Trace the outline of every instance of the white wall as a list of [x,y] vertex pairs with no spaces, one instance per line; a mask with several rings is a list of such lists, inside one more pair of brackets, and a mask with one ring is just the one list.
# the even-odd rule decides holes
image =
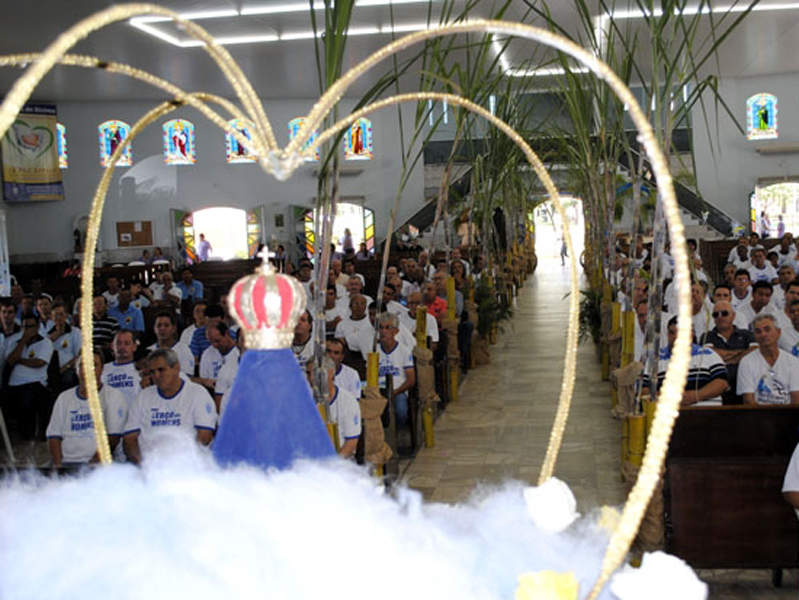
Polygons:
[[[133,143],[134,163],[133,168],[117,168],[106,200],[101,237],[102,248],[107,251],[116,249],[116,221],[152,220],[154,225],[154,245],[171,246],[170,209],[194,210],[211,206],[267,207],[267,240],[274,232],[280,241],[292,241],[290,205],[310,206],[317,190],[313,164],[302,167],[288,182],[281,183],[265,173],[257,164],[226,164],[224,133],[191,108],[180,108],[145,131]],[[99,164],[97,124],[109,119],[120,119],[132,124],[153,106],[147,103],[83,103],[58,105],[59,121],[66,126],[70,167],[63,171],[66,201],[31,205],[5,204],[8,215],[9,251],[14,262],[57,260],[70,257],[73,247],[72,225],[75,219],[88,213],[92,198],[103,171]],[[342,163],[364,169],[361,175],[341,178],[341,196],[365,196],[365,205],[375,211],[378,238],[384,237],[400,176],[399,129],[396,109],[391,108],[372,115],[375,158],[370,162]],[[190,166],[167,166],[163,163],[161,124],[170,118],[187,118],[196,125],[197,164]],[[309,111],[313,103],[309,100],[270,102],[266,109],[279,144],[283,147],[288,141],[287,121]],[[396,223],[401,223],[421,207],[423,198],[423,173],[420,163],[402,197]],[[286,227],[281,231],[274,231],[274,214],[284,213]],[[405,123],[413,124],[413,106],[406,106]]]
[[[718,122],[712,100],[706,101],[707,117],[711,132],[709,136],[701,110],[698,106],[693,111],[693,129],[695,156],[699,189],[705,199],[745,226],[748,222],[749,196],[757,183],[758,178],[799,175],[799,154],[789,154],[764,156],[757,153],[754,148],[771,145],[799,144],[799,99],[797,95],[796,76],[791,73],[771,76],[722,80],[720,88],[721,96],[734,113],[738,122],[745,130],[746,120],[746,99],[757,93],[772,93],[778,97],[778,118],[779,138],[775,140],[750,141],[739,132],[726,114],[718,114]],[[715,155],[711,154],[711,144]]]

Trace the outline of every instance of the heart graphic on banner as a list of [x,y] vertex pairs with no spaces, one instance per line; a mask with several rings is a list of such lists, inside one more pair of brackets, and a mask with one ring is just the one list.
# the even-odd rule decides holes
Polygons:
[[51,130],[45,126],[39,125],[34,127],[22,120],[16,120],[12,127],[13,131],[13,135],[9,136],[10,143],[21,153],[33,159],[37,159],[48,151],[52,146],[54,142],[54,136]]

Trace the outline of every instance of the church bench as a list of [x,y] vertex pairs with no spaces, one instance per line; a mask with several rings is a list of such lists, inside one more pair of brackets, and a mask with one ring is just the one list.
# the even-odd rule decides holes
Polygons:
[[799,567],[799,523],[792,509],[782,497],[781,490],[784,473],[799,438],[799,407],[755,407],[735,406],[688,408],[681,411],[672,436],[667,457],[664,487],[664,519],[666,550],[683,559],[696,568],[767,568],[776,569]]

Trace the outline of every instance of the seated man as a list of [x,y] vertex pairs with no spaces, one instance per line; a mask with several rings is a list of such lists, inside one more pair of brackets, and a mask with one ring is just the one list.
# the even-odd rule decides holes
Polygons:
[[763,314],[756,317],[752,323],[752,330],[759,348],[741,360],[738,372],[737,390],[743,397],[744,403],[753,406],[765,404],[799,404],[799,360],[786,351],[779,348],[780,329],[773,314]]
[[244,335],[239,335],[236,340],[236,347],[238,351],[238,357],[235,359],[231,358],[225,361],[217,377],[214,389],[214,400],[219,412],[220,418],[224,411],[239,369],[239,365],[246,350]]
[[296,358],[301,369],[305,369],[307,364],[313,359],[314,353],[314,345],[312,337],[313,325],[313,319],[309,311],[305,310],[300,317],[295,328],[292,346],[292,350]]
[[342,272],[342,263],[341,259],[336,258],[331,260],[330,267],[333,272],[335,280],[336,285],[346,286],[350,276]]
[[152,299],[152,294],[150,290],[142,285],[142,280],[138,278],[134,278],[130,281],[131,303],[132,306],[141,310],[150,306]]
[[764,281],[757,281],[752,285],[751,292],[751,300],[740,304],[736,310],[740,314],[741,322],[746,324],[751,328],[752,321],[760,314],[770,314],[774,312],[773,307],[769,305],[773,291],[773,287],[771,283]]
[[438,295],[435,283],[431,282],[424,283],[423,292],[423,299],[424,303],[427,308],[427,312],[435,318],[440,326],[442,320],[447,314],[447,301],[439,296]]
[[108,308],[115,306],[118,301],[119,283],[117,277],[113,275],[109,275],[106,280],[106,291],[102,295],[106,300]]
[[713,304],[714,304],[720,301],[731,302],[732,289],[729,285],[725,283],[721,283],[716,286],[713,292],[712,300]]
[[175,285],[181,292],[182,296],[182,300],[189,300],[193,303],[204,298],[204,287],[202,283],[194,279],[192,270],[188,267],[184,267],[181,272],[182,280]]
[[338,303],[338,291],[336,285],[328,284],[326,291],[325,306],[325,321],[326,335],[329,337],[333,336],[338,325],[346,316],[347,312],[343,306]]
[[10,298],[2,298],[0,301],[0,333],[7,339],[20,330],[20,326],[16,322],[16,307]]
[[224,308],[216,304],[205,307],[203,320],[199,322],[192,336],[189,346],[192,353],[195,357],[195,361],[199,363],[203,353],[210,345],[206,333],[207,327],[214,323],[221,322],[225,316]]
[[786,302],[785,298],[789,285],[795,280],[796,276],[792,266],[787,264],[778,267],[778,274],[779,284],[774,286],[771,303],[775,310],[775,312],[784,310]]
[[[721,395],[729,388],[726,367],[721,357],[710,348],[704,348],[692,343],[688,375],[680,406],[705,405],[718,405],[722,403]],[[677,316],[670,318],[668,325],[668,346],[660,350],[657,381],[659,390],[664,380],[677,334]],[[644,375],[643,387],[649,387],[648,376]]]
[[59,363],[60,386],[61,390],[73,387],[77,384],[76,363],[79,359],[82,336],[79,328],[70,326],[67,322],[67,313],[65,305],[61,302],[56,302],[52,308],[53,324],[46,334],[53,344],[55,350],[58,354]]
[[140,333],[144,333],[144,319],[142,311],[131,304],[132,297],[130,289],[121,288],[118,293],[118,303],[114,306],[108,309],[108,314],[119,322],[120,328]]
[[180,305],[183,297],[180,289],[174,285],[173,276],[171,272],[167,271],[161,274],[161,284],[160,288],[151,286],[153,297],[153,305],[168,308],[173,308],[180,313]]
[[383,310],[398,315],[406,311],[406,308],[394,299],[397,297],[397,290],[394,284],[387,282],[383,285],[382,306]]
[[119,329],[119,322],[107,313],[107,301],[103,295],[95,295],[93,299],[93,345],[97,347],[106,348],[110,347],[116,333]]
[[754,248],[750,255],[750,260],[751,264],[748,270],[750,276],[753,282],[765,281],[773,285],[778,283],[778,276],[774,267],[766,261],[766,251],[762,248]]
[[361,380],[356,370],[342,363],[344,359],[345,351],[345,345],[342,340],[335,338],[331,338],[326,341],[326,355],[333,361],[335,368],[335,384],[339,387],[346,390],[357,399],[360,399],[361,393]]
[[[408,306],[398,314],[401,326],[403,326],[411,332],[415,339],[416,325],[416,316],[417,308],[422,305],[422,296],[421,292],[412,292],[408,298]],[[426,315],[426,331],[429,342],[429,346],[431,350],[435,351],[439,340],[438,324],[434,316],[428,312]]]
[[384,312],[378,318],[378,332],[379,376],[381,388],[386,385],[386,375],[392,375],[392,393],[398,426],[404,425],[407,420],[408,412],[408,391],[416,385],[416,378],[412,353],[411,349],[399,343],[396,337],[399,332],[399,321],[396,315]]
[[366,298],[358,293],[350,297],[350,315],[346,317],[337,325],[334,336],[345,341],[351,350],[359,350],[358,340],[362,330],[374,331],[366,313],[367,303]]
[[358,441],[362,430],[360,408],[358,401],[359,395],[354,395],[351,391],[336,382],[336,366],[332,359],[326,359],[325,364],[328,376],[327,385],[330,401],[328,408],[330,419],[337,425],[339,454],[343,458],[352,457],[356,452]]
[[734,286],[731,301],[733,308],[737,310],[739,306],[751,299],[750,280],[749,272],[745,269],[739,268],[735,274]]
[[140,391],[140,376],[137,370],[134,356],[138,345],[133,333],[128,330],[120,330],[115,335],[112,345],[114,356],[114,361],[105,365],[102,374],[102,379],[104,384],[121,392],[129,404],[133,401]]
[[22,319],[22,330],[9,338],[6,342],[6,362],[11,370],[6,394],[1,394],[3,411],[9,410],[12,415],[16,415],[20,423],[21,435],[24,441],[33,441],[37,433],[37,423],[39,427],[38,435],[43,436],[50,417],[52,400],[47,389],[48,367],[54,351],[52,343],[49,338],[39,335],[39,321],[33,313],[25,313]]
[[192,324],[187,327],[181,332],[180,341],[191,349],[191,345],[194,333],[199,328],[207,326],[206,309],[208,305],[205,300],[199,300],[194,303],[192,310]]
[[175,351],[179,358],[182,372],[190,377],[194,376],[195,366],[195,360],[189,348],[185,343],[176,340],[176,334],[177,328],[174,313],[167,311],[162,311],[156,315],[154,326],[154,332],[156,336],[156,342],[148,347],[149,352],[159,348],[170,348]]
[[142,390],[130,407],[124,434],[124,449],[128,460],[136,464],[141,462],[142,454],[146,455],[158,442],[158,437],[166,432],[179,430],[192,434],[198,443],[208,445],[212,441],[217,421],[217,415],[212,398],[202,386],[181,378],[179,359],[171,349],[158,349],[150,353],[148,357],[154,385]]
[[194,381],[212,390],[215,389],[219,374],[224,364],[229,360],[239,361],[239,352],[234,339],[231,337],[229,328],[226,323],[220,321],[209,324],[206,329],[206,333],[210,346],[203,353],[200,363],[199,376]]
[[347,298],[340,298],[339,301],[342,305],[351,307],[351,301],[354,296],[361,296],[365,299],[366,303],[364,310],[374,301],[369,295],[362,294],[363,284],[362,280],[356,275],[349,278],[347,286],[348,294]]
[[705,299],[707,294],[705,282],[692,283],[691,289],[692,311],[692,321],[694,334],[699,338],[707,332],[712,326],[711,310],[709,310],[705,303]]
[[[79,369],[79,385],[61,393],[56,400],[46,433],[53,468],[66,467],[76,468],[91,462],[97,451],[94,424],[88,404],[87,380],[82,363]],[[128,413],[128,403],[119,391],[102,384],[103,359],[100,350],[95,350],[93,354],[94,364],[94,376],[96,380],[109,444],[113,453],[122,436]]]
[[[781,334],[778,343],[779,348],[790,353],[795,357],[799,357],[799,298],[791,301],[791,303],[788,307],[788,323],[778,321],[778,325],[781,330]],[[792,286],[792,289],[799,289],[799,282],[796,286]]]
[[51,329],[54,323],[52,317],[52,298],[47,294],[41,294],[36,300],[36,310],[39,319],[40,335],[46,336],[48,331]]
[[727,377],[730,387],[722,396],[724,404],[739,404],[743,402],[742,397],[736,392],[738,367],[742,358],[757,348],[753,335],[748,328],[735,326],[736,314],[729,301],[720,301],[715,304],[712,314],[715,326],[701,337],[699,344],[712,349],[720,356],[726,365]]

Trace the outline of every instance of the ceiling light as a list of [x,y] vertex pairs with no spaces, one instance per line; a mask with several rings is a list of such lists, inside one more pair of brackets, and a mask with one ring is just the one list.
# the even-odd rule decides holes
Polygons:
[[315,35],[313,31],[307,31],[305,32],[300,32],[288,33],[280,34],[280,40],[283,41],[301,40],[312,39],[316,36],[321,38],[322,36],[321,32],[316,33]]
[[[550,76],[565,75],[565,70],[561,67],[552,67],[550,68],[522,69],[506,69],[505,74],[510,77],[516,77],[520,78],[525,77],[537,77]],[[569,73],[588,73],[590,69],[583,67],[569,67]]]
[[[686,7],[683,10],[675,9],[674,14],[688,16],[700,14],[719,13],[740,13],[750,9],[753,12],[758,12],[799,9],[799,2],[787,2],[789,3],[766,4],[758,4],[752,7],[738,4],[730,5],[700,6]],[[620,19],[631,19],[642,18],[645,16],[653,16],[657,17],[662,16],[663,12],[660,8],[653,11],[629,10],[610,11],[603,15],[605,18]]]
[[[309,3],[289,3],[285,4],[279,4],[242,8],[240,14],[244,16],[287,13],[298,12],[307,12],[309,9]],[[314,10],[323,10],[326,6],[321,2],[315,2],[313,5]]]

